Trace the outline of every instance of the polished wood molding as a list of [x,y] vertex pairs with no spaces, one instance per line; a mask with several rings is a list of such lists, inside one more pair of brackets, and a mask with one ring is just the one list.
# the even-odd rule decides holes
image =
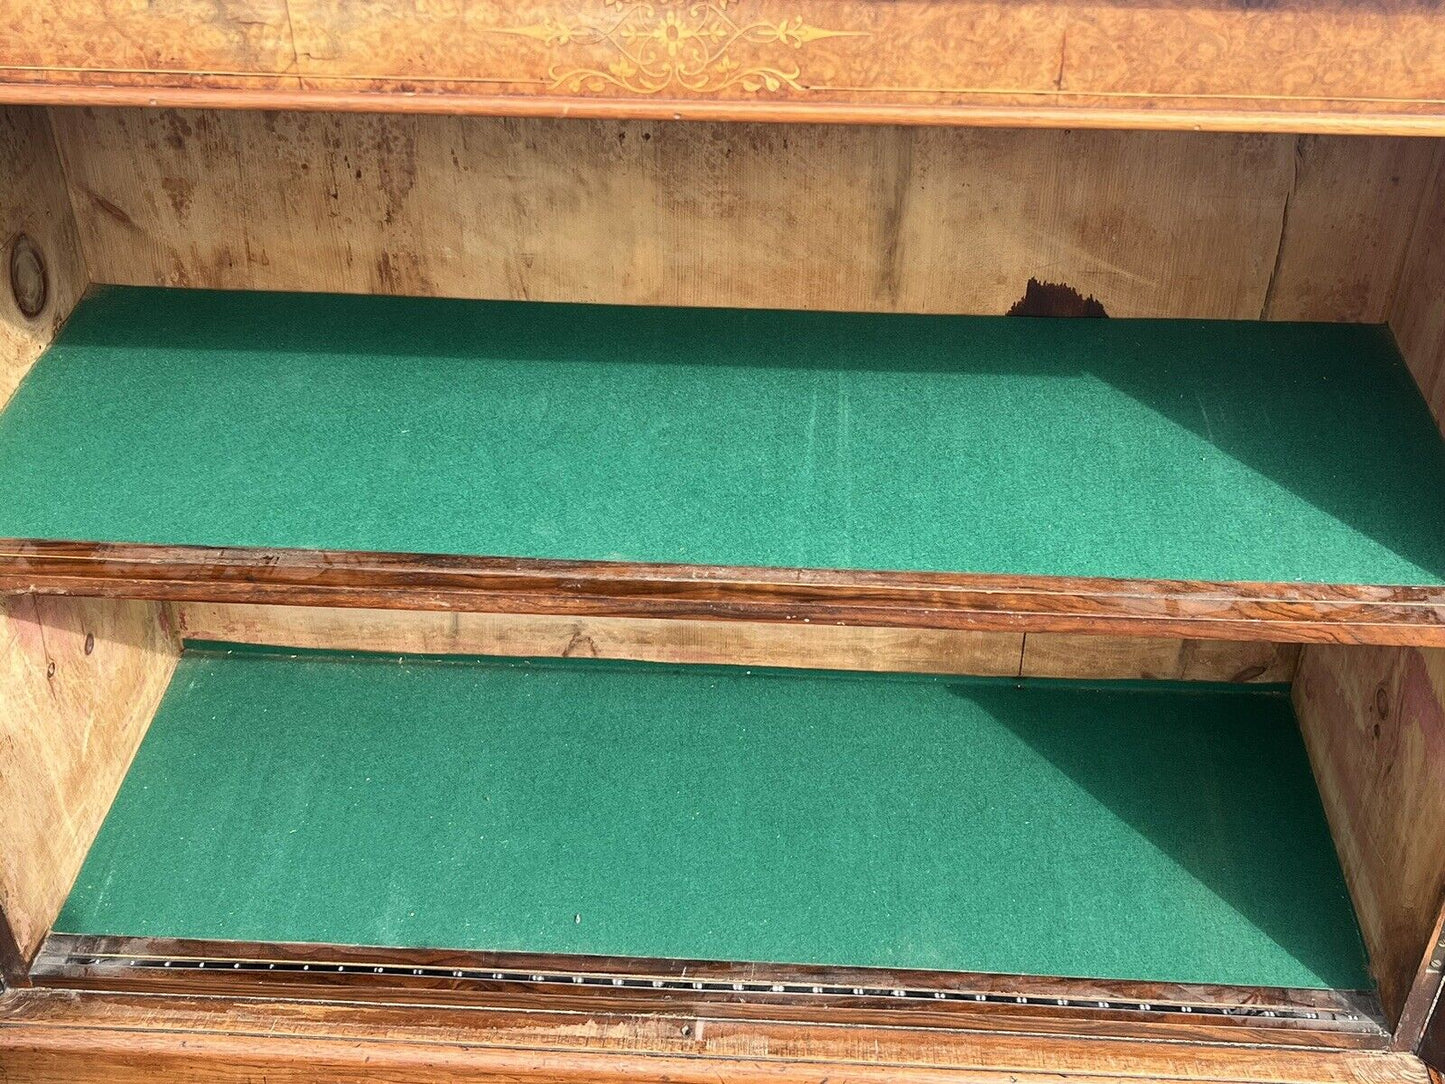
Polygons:
[[36,988],[0,996],[0,1065],[10,1080],[38,1084],[253,1084],[258,1080],[315,1084],[434,1084],[602,1081],[650,1084],[813,1084],[844,1080],[860,1084],[1126,1084],[1190,1080],[1282,1084],[1431,1084],[1422,1062],[1411,1054],[1183,1041],[1158,1041],[859,1025],[843,1028],[775,1021],[729,1020],[707,1015],[587,1013],[350,1004],[291,1000],[120,994]]
[[1077,104],[1070,107],[990,104],[987,99],[953,106],[744,104],[675,100],[614,101],[609,99],[500,97],[480,95],[210,89],[0,82],[0,104],[96,108],[131,107],[289,112],[375,113],[608,120],[687,121],[1080,129],[1322,135],[1445,136],[1445,103],[1429,103],[1430,113],[1271,109],[1266,101],[1251,109],[1247,98],[1231,108],[1132,108]]
[[1263,641],[1445,646],[1445,588],[1170,581],[1007,575],[782,569],[320,551],[0,540],[0,591],[180,601],[270,603],[293,605],[838,624],[855,626],[1085,633]]
[[0,17],[0,101],[51,104],[437,112],[499,115],[1119,127],[1394,134],[1445,132],[1445,21],[1427,0],[1284,0],[1266,5],[1227,0],[1205,4],[1121,4],[1095,0],[1061,0],[1025,5],[1003,0],[708,0],[579,0],[575,3],[434,0],[413,4],[397,0],[257,0],[240,8],[191,0],[123,7],[98,0],[33,0]]
[[1368,992],[1141,982],[935,971],[514,953],[88,936],[51,934],[33,965],[30,981],[39,986],[119,992],[214,996],[304,998],[356,1002],[583,1012],[699,1014],[738,1020],[785,1020],[801,1023],[1000,1030],[1027,1034],[1090,1035],[1380,1050],[1390,1045],[1377,1002]]

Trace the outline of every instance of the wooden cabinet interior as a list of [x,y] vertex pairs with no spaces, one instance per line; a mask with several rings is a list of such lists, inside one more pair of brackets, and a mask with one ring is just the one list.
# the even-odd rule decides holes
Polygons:
[[[450,597],[437,604],[291,592],[219,594],[215,570],[180,557],[149,574],[195,590],[146,590],[130,564],[116,586],[63,571],[78,552],[26,539],[3,559],[4,772],[0,772],[0,962],[17,990],[0,1003],[0,1064],[21,1079],[54,1079],[59,1058],[113,1080],[144,1079],[159,1065],[183,1079],[241,1079],[273,1057],[307,1059],[337,1080],[358,1067],[357,1039],[370,1033],[390,1080],[439,1064],[478,1074],[671,1075],[715,1058],[739,1078],[807,1079],[809,1058],[856,1062],[865,1043],[882,1065],[852,1070],[890,1080],[937,1070],[1232,1079],[1425,1081],[1413,1049],[1441,1049],[1439,936],[1445,855],[1445,662],[1418,627],[1371,647],[1306,641],[1369,638],[1268,622],[1273,596],[1240,626],[1179,619],[1110,629],[1002,622],[931,628],[916,613],[892,623],[789,623],[775,612],[628,614]],[[430,974],[378,987],[373,1006],[341,1006],[321,982],[266,1003],[245,1002],[246,982],[190,974],[174,986],[83,959],[98,946],[46,939],[176,666],[183,640],[397,653],[601,658],[1023,677],[1288,683],[1379,995],[1378,1033],[1300,1029],[1246,1016],[1227,1025],[1158,1023],[1116,1005],[1081,1018],[992,1004],[958,1030],[916,1013],[904,1027],[886,1001],[803,1011],[765,991],[655,1003],[636,993],[563,1004],[524,980],[470,1000]],[[0,291],[0,401],[9,397],[90,283],[591,302],[1002,315],[1017,304],[1101,306],[1110,316],[1387,323],[1435,419],[1445,418],[1445,157],[1437,140],[1252,134],[812,126],[241,112],[9,107],[0,112],[0,203],[7,257],[20,234],[42,254],[48,291],[39,318],[25,317],[10,289]],[[1199,1004],[1241,995],[1037,982],[971,991],[1002,996]],[[234,964],[274,961],[274,945],[220,948]],[[241,556],[240,584],[264,582],[269,559]],[[570,1011],[588,1013],[602,1039],[563,1022]],[[819,1023],[847,1019],[856,1029],[846,1042]],[[197,946],[149,945],[150,953],[193,954]],[[453,998],[427,1022],[416,1006]],[[156,556],[110,552],[120,564]],[[119,961],[140,948],[110,945]]]
[[[1445,722],[1438,650],[1224,644],[1044,637],[1038,650],[1003,644],[991,633],[912,634],[933,651],[915,655],[897,630],[799,628],[776,654],[774,626],[474,615],[416,615],[348,609],[163,604],[18,596],[6,613],[7,686],[24,694],[9,722],[7,781],[49,780],[47,791],[5,795],[6,838],[44,860],[9,865],[28,874],[23,884],[5,886],[5,910],[26,960],[40,952],[30,977],[17,967],[11,978],[37,987],[203,994],[243,990],[248,979],[270,984],[277,996],[332,996],[339,982],[350,996],[398,1004],[475,998],[477,983],[491,1004],[541,1008],[552,995],[539,972],[555,973],[560,958],[372,952],[342,955],[353,977],[302,974],[338,957],[304,954],[282,980],[274,974],[279,946],[54,937],[41,948],[176,663],[181,637],[394,653],[488,651],[528,657],[616,655],[690,662],[749,659],[833,669],[893,669],[902,649],[910,668],[956,673],[1013,674],[1059,653],[1094,677],[1273,682],[1293,680],[1296,710],[1378,984],[1385,1023],[1418,1032],[1440,977],[1427,955],[1445,870],[1429,830],[1439,822],[1439,795],[1426,785]],[[892,972],[873,996],[820,1006],[764,1005],[782,989],[845,982],[874,990],[881,973],[751,967],[711,972],[704,965],[682,973],[687,993],[668,991],[673,1011],[692,996],[711,1014],[781,1013],[788,1019],[886,1021],[908,1009],[907,1026],[934,1027],[987,995],[987,1028],[1070,1033],[1069,1021],[1051,1018],[1059,998],[1093,1006],[1091,1030],[1138,1037],[1153,1029],[1124,1011],[1124,1000],[1148,1001],[1158,1014],[1182,1002],[1202,1015],[1210,1005],[1236,1004],[1237,1018],[1193,1019],[1189,1027],[1252,1042],[1379,1048],[1392,1045],[1387,1031],[1375,1039],[1329,1020],[1369,1010],[1350,1000],[1308,1002],[1314,1028],[1291,1029],[1289,1000],[1307,992],[1240,991],[1241,1002],[1225,988],[1098,981],[1079,985],[1058,980]],[[672,981],[654,963],[562,958],[569,997],[607,996],[594,1007],[638,1011],[653,981]],[[931,995],[940,979],[969,998],[941,1009],[893,1001],[896,987]],[[615,990],[609,975],[648,975],[642,991]],[[212,977],[193,968],[197,958],[211,961]],[[1007,645],[1014,661],[1006,668],[999,654]]]

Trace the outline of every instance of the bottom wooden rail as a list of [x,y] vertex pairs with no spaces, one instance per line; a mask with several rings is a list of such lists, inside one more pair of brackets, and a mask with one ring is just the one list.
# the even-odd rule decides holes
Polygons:
[[861,1024],[845,1027],[771,1020],[737,1020],[702,1012],[650,1013],[373,1004],[210,996],[149,995],[33,988],[0,995],[0,1080],[30,1084],[193,1084],[389,1082],[415,1084],[498,1081],[605,1081],[748,1084],[970,1081],[979,1084],[1108,1084],[1187,1080],[1307,1084],[1429,1084],[1422,1061],[1407,1053],[990,1032]]
[[846,1025],[1244,1043],[1318,1048],[1380,1049],[1390,1043],[1373,996],[1363,992],[1107,980],[912,970],[781,965],[504,952],[473,952],[51,934],[35,962],[29,979],[38,986],[127,993],[277,998],[418,1007],[588,1013],[651,1013],[827,1026]]

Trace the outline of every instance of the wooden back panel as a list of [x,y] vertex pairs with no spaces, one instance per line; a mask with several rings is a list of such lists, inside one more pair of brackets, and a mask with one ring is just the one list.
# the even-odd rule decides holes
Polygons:
[[998,314],[1020,302],[1031,278],[1097,298],[1109,315],[1384,321],[1435,159],[1433,141],[1173,133],[530,120],[337,114],[54,109],[52,115],[92,276],[95,282],[629,303]]

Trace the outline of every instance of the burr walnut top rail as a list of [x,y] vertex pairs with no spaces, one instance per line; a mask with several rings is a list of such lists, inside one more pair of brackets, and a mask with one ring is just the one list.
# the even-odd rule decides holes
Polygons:
[[1022,4],[1004,0],[536,0],[524,2],[261,0],[243,5],[180,0],[162,5],[121,5],[92,0],[37,0],[0,14],[0,101],[95,105],[145,105],[609,117],[1429,134],[1445,131],[1445,15],[1428,0],[1288,0],[1263,6],[1238,0],[1157,4],[1093,0]]

